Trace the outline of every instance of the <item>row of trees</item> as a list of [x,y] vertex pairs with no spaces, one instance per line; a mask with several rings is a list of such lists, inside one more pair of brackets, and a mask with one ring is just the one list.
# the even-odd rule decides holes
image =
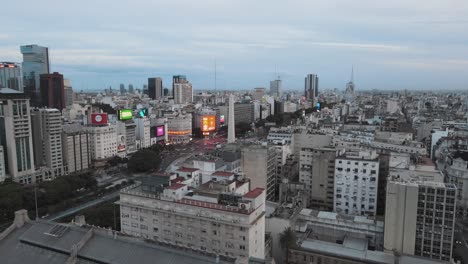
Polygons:
[[[50,181],[37,184],[37,195],[39,214],[42,215],[65,208],[76,203],[76,198],[84,195],[97,189],[97,182],[90,172],[85,174],[64,176]],[[30,212],[30,216],[35,216],[35,201],[34,186],[25,186],[15,183],[10,180],[6,180],[0,187],[0,224],[4,224],[10,222],[14,217],[14,211],[21,209],[26,209]]]

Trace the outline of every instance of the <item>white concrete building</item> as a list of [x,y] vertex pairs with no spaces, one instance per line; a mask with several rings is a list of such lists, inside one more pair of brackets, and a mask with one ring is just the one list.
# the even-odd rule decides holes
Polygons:
[[29,99],[22,93],[12,89],[6,88],[0,89],[0,98],[2,105],[0,112],[0,122],[2,125],[0,132],[0,140],[7,158],[5,161],[7,170],[7,174],[11,177],[13,181],[26,184],[32,183],[36,181],[35,177],[34,158]]
[[293,128],[289,126],[287,127],[273,127],[271,128],[267,137],[267,141],[270,143],[283,142],[283,141],[287,144],[292,144],[293,146]]
[[66,174],[69,174],[87,170],[91,167],[91,155],[90,136],[85,130],[85,128],[79,125],[64,125],[63,128],[62,141],[63,139],[63,151],[64,169]]
[[125,121],[117,121],[116,124],[116,132],[118,136],[117,141],[117,151],[121,153],[124,152],[123,156],[126,156],[126,154],[130,154],[136,152],[137,149],[136,144],[136,125],[134,121],[132,120],[127,120]]
[[61,112],[57,109],[34,109],[32,115],[33,140],[34,144],[35,164],[38,167],[43,167],[47,168],[43,174],[44,180],[50,180],[55,178],[64,174],[62,148],[62,127]]
[[275,194],[277,185],[276,166],[276,152],[273,146],[259,145],[252,145],[241,148],[241,161],[242,171],[246,178],[250,179],[252,188],[262,188],[266,190],[266,199],[270,201],[276,201],[276,196]]
[[356,215],[360,215],[375,216],[377,207],[377,197],[379,170],[379,162],[377,154],[373,153],[359,153],[358,156],[347,155],[340,157],[335,160],[334,207],[334,212]]
[[211,181],[189,192],[187,185],[177,181],[176,177],[162,176],[143,177],[142,182],[126,188],[120,192],[121,230],[126,234],[180,247],[202,251],[223,256],[236,257],[238,263],[247,263],[250,257],[263,259],[265,255],[265,191],[259,188],[249,191],[248,182],[229,181]]
[[464,216],[468,215],[468,153],[464,152],[456,152],[449,158],[445,166],[445,174],[447,182],[454,184],[457,188],[458,192],[457,201],[457,212],[463,214]]
[[116,130],[114,125],[110,124],[103,126],[94,126],[86,127],[90,137],[91,155],[91,160],[98,160],[110,158],[117,155],[117,135]]
[[[136,140],[140,140],[140,149],[145,148],[147,148],[151,146],[151,139],[150,120],[147,116],[142,118],[138,118],[134,119],[134,121],[136,125]],[[156,135],[153,136],[156,137]]]
[[393,251],[402,254],[414,255],[447,261],[451,260],[454,236],[456,196],[457,191],[455,185],[438,182],[414,181],[403,180],[396,178],[389,178],[386,191],[385,233],[384,238],[384,249],[389,252]]

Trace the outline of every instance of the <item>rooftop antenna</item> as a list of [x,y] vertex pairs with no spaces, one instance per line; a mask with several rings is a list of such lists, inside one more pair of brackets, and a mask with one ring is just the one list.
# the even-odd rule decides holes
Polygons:
[[354,80],[354,75],[353,64],[352,66],[351,77],[350,82],[353,82]]

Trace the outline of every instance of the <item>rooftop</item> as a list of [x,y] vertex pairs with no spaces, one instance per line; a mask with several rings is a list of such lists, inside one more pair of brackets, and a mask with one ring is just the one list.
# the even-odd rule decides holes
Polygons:
[[[204,255],[200,252],[191,251],[180,248],[176,249],[165,246],[161,244],[151,244],[139,239],[131,238],[124,236],[119,233],[114,236],[110,230],[96,229],[89,226],[84,226],[80,227],[72,225],[67,225],[67,228],[63,235],[56,237],[44,234],[57,224],[53,222],[37,221],[31,221],[16,229],[0,241],[0,254],[2,259],[1,263],[16,264],[32,263],[39,264],[59,264],[67,263],[72,251],[72,247],[76,246],[80,242],[84,242],[84,246],[78,249],[77,258],[79,263],[83,262],[98,263],[110,263],[117,264],[132,263],[147,264],[154,263],[158,259],[158,263],[189,264],[193,263],[198,264],[216,263],[216,257],[212,255]],[[234,260],[229,260],[221,259],[219,263],[234,263]],[[88,240],[86,236],[90,232],[94,233]]]
[[[301,248],[303,250],[331,256],[336,256],[341,258],[348,259],[364,263],[387,264],[392,264],[396,263],[405,264],[426,264],[447,263],[441,261],[413,256],[401,255],[403,256],[396,256],[393,254],[380,251],[374,251],[368,250],[364,245],[365,241],[363,242],[358,239],[354,239],[346,238],[343,242],[343,244],[339,244],[317,240],[306,240],[302,243]],[[397,262],[397,257],[400,260]]]
[[243,196],[245,198],[252,199],[256,198],[263,193],[265,189],[261,188],[256,188],[247,193]]
[[230,177],[234,175],[234,173],[230,172],[221,171],[218,171],[214,172],[210,175],[215,176],[226,177]]
[[182,172],[194,172],[200,170],[196,168],[194,168],[182,167],[178,169],[175,171]]

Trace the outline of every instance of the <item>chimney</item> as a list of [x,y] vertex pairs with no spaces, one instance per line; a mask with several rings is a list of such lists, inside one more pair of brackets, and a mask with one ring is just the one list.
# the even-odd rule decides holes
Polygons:
[[14,225],[18,228],[22,227],[25,223],[31,221],[29,218],[27,210],[23,209],[22,209],[15,212]]

